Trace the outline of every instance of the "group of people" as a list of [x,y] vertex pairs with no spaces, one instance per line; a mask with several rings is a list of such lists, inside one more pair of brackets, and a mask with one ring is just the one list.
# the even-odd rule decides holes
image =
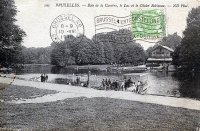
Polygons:
[[137,93],[141,94],[141,93],[145,91],[147,89],[144,90],[143,86],[144,88],[144,84],[140,81],[138,81],[137,84],[134,82],[130,85],[130,88],[129,86],[127,90]]
[[114,80],[112,83],[110,79],[103,79],[101,85],[101,87],[105,90],[114,90],[118,91],[120,90],[125,91],[129,90],[127,91],[132,91],[137,93],[141,93],[143,90],[143,83],[140,81],[139,80],[137,84],[130,79],[132,78],[127,79],[129,80],[126,79],[122,81]]
[[41,77],[41,82],[47,82],[48,78],[48,75],[46,74],[41,74],[40,79]]
[[[106,90],[110,90],[121,91],[119,90],[126,91],[130,91],[138,93],[140,93],[144,91],[143,88],[144,84],[140,81],[137,82],[137,84],[131,80],[131,76],[129,79],[125,79],[122,81],[117,80],[111,81],[112,80],[105,78],[107,79],[103,79],[101,84],[100,88]],[[81,83],[80,77],[77,76],[75,80],[71,82],[69,82],[69,85],[71,85],[87,87],[89,83],[89,81],[83,83],[82,81]],[[41,74],[40,79],[41,77],[41,82],[47,82],[48,79],[48,75],[46,74]]]
[[76,86],[80,86],[81,84],[81,82],[80,77],[77,77],[75,83]]
[[77,86],[87,87],[88,85],[88,81],[86,82],[81,81],[80,77],[78,76],[77,75],[76,79],[74,79],[68,83],[68,85]]

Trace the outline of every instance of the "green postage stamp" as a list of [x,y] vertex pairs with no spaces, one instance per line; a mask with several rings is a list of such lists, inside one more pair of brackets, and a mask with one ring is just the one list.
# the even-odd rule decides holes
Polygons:
[[131,26],[131,31],[134,39],[155,39],[160,38],[165,36],[165,18],[164,11],[162,10],[155,9],[153,10],[145,10],[135,11],[131,12],[131,21],[132,19]]

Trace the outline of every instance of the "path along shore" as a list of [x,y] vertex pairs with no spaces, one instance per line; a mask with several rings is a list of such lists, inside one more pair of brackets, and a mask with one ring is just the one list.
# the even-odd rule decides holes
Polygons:
[[0,83],[6,84],[10,84],[19,86],[23,86],[34,87],[39,89],[43,89],[59,91],[57,92],[59,93],[46,95],[41,97],[37,97],[32,99],[27,99],[11,101],[9,103],[21,104],[22,103],[39,103],[52,102],[69,98],[84,97],[91,98],[98,97],[102,97],[120,99],[142,102],[146,103],[150,103],[168,106],[175,107],[179,107],[189,109],[200,110],[200,101],[187,98],[183,98],[169,97],[164,96],[144,95],[136,94],[132,92],[117,91],[113,91],[97,90],[89,88],[74,86],[65,85],[59,84],[45,83],[29,81],[22,80],[3,77],[0,77]]

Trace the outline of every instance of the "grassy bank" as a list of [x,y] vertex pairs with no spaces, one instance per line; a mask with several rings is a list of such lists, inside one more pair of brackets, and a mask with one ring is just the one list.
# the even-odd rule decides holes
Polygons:
[[0,118],[4,118],[3,119],[0,124],[2,128],[22,129],[52,129],[56,130],[60,129],[73,130],[133,130],[174,130],[178,131],[189,130],[194,130],[200,126],[200,111],[191,110],[180,108],[176,108],[164,106],[153,104],[146,104],[139,102],[106,98],[86,98],[82,97],[80,98],[73,98],[55,102],[48,103],[32,104],[5,104],[1,103],[0,114]]
[[57,93],[57,91],[49,90],[40,89],[32,87],[24,86],[19,86],[7,84],[0,84],[0,99],[4,101],[8,101],[22,99],[28,99],[32,98],[39,97],[49,94],[53,94]]

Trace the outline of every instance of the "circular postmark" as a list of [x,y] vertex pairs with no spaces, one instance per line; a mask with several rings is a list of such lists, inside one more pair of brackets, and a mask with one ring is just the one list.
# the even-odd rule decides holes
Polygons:
[[79,18],[74,15],[70,14],[62,14],[55,18],[51,24],[50,29],[50,35],[52,40],[57,43],[64,41],[66,39],[70,40],[71,41],[81,41],[82,37],[84,34],[84,26],[82,22]]

